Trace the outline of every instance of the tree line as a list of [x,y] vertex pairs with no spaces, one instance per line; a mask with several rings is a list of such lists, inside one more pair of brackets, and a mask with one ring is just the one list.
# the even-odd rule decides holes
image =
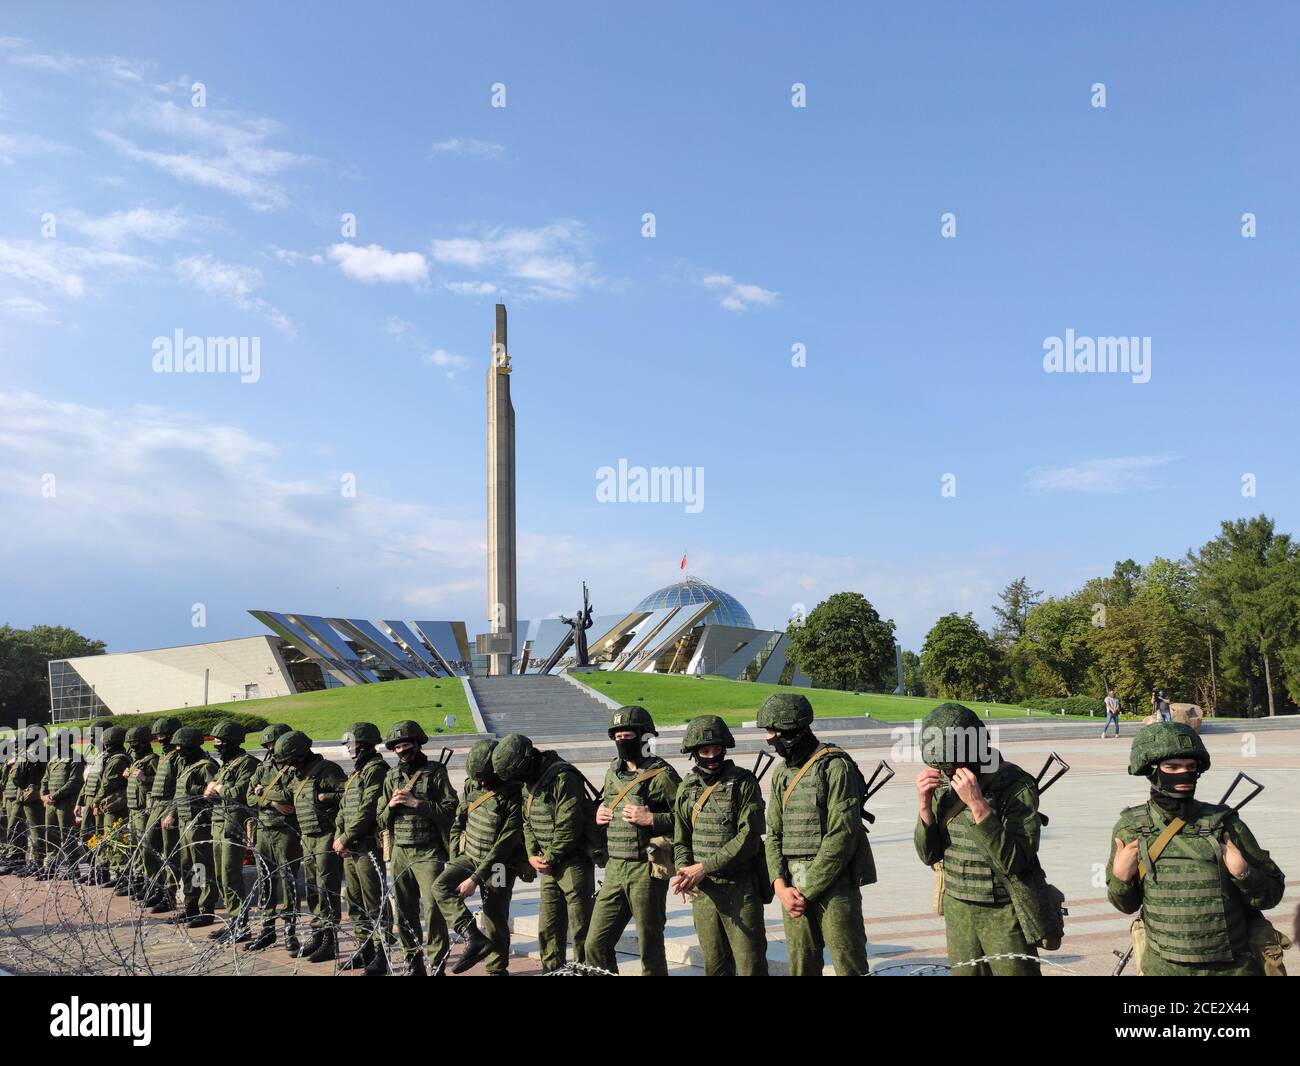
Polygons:
[[[1146,713],[1152,689],[1164,689],[1173,702],[1193,702],[1222,714],[1248,717],[1295,713],[1300,702],[1300,547],[1266,516],[1222,522],[1219,535],[1179,560],[1157,557],[1143,566],[1131,559],[1116,562],[1110,576],[1092,579],[1068,595],[1044,597],[1024,576],[1009,583],[993,607],[996,624],[987,632],[967,612],[943,615],[927,633],[920,652],[904,651],[904,689],[914,695],[1023,704],[1036,699],[1100,698],[1112,686],[1128,710]],[[894,625],[857,592],[833,595],[788,629],[792,660],[820,687],[891,692],[896,686]]]

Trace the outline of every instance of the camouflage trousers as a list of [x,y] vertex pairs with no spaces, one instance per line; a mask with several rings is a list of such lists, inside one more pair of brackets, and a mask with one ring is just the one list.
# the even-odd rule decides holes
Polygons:
[[298,874],[301,867],[302,851],[296,830],[273,828],[260,824],[256,827],[255,850],[258,860],[258,877],[256,885],[256,904],[261,913],[261,932],[273,932],[277,914],[284,923],[286,937],[295,937],[298,900]]
[[29,863],[36,866],[43,866],[46,854],[45,807],[38,799],[35,803],[22,804],[23,817],[28,827],[26,856]]
[[767,976],[767,942],[762,905],[751,879],[747,878],[739,883],[720,884],[707,877],[699,886],[698,894],[692,902],[693,922],[703,957],[706,976]]
[[130,868],[129,873],[133,880],[144,880],[147,876],[145,859],[146,851],[145,842],[148,830],[148,811],[144,809],[132,809],[128,814],[131,839]]
[[312,913],[311,926],[313,931],[337,931],[341,913],[341,894],[343,874],[342,860],[332,849],[333,833],[317,835],[302,833],[302,863],[308,908]]
[[377,948],[383,947],[391,932],[391,922],[384,916],[385,874],[384,864],[377,848],[351,852],[342,859],[349,917],[354,922],[354,934],[359,946],[371,940]]
[[1037,947],[1026,942],[1010,903],[985,903],[960,900],[945,892],[943,904],[949,964],[952,976],[1041,976],[1041,966],[1025,959],[1000,959],[971,966],[960,966],[956,964],[986,956],[1008,953],[1037,956]]
[[586,943],[595,892],[594,866],[589,858],[575,856],[553,866],[552,873],[539,875],[540,894],[538,920],[539,947],[544,970],[549,971],[561,968],[566,964],[567,942],[571,933],[574,946],[574,962],[581,963],[587,962]]
[[69,801],[45,807],[45,828],[46,866],[51,868],[60,867],[66,868],[76,863],[80,857],[80,838],[74,816],[74,804]]
[[166,830],[161,827],[163,805],[159,804],[146,811],[146,823],[142,838],[141,856],[144,876],[152,892],[174,898],[176,888],[179,883],[179,831],[175,829]]
[[[482,933],[492,946],[485,960],[488,975],[502,975],[507,973],[510,950],[509,912],[516,871],[503,869],[495,885],[491,879],[478,887],[482,902]],[[462,857],[449,863],[435,881],[434,888],[437,905],[449,927],[463,934],[473,922],[473,917],[465,901],[459,894],[458,886],[474,872],[476,865],[472,860]]]
[[244,874],[244,860],[249,851],[244,835],[242,824],[227,830],[223,822],[214,822],[212,833],[213,837],[213,859],[218,888],[228,921],[246,929],[248,922],[248,908]]
[[650,862],[643,860],[624,860],[610,858],[605,869],[605,879],[594,901],[586,945],[586,963],[617,973],[616,945],[631,918],[635,920],[643,976],[666,976],[668,972],[664,944],[668,880],[652,878]]
[[180,880],[186,911],[210,914],[215,910],[216,885],[210,823],[205,819],[182,823],[179,830]]
[[16,798],[4,801],[6,816],[6,834],[4,839],[3,858],[7,861],[24,860],[28,846],[28,829],[23,806]]
[[391,858],[391,880],[397,915],[397,935],[407,958],[417,956],[424,944],[427,948],[427,958],[436,965],[450,951],[447,926],[435,903],[435,880],[445,864],[431,846],[393,844]]
[[835,974],[839,976],[860,976],[868,973],[867,940],[863,918],[860,888],[851,874],[845,874],[823,895],[814,900],[809,900],[804,915],[794,919],[783,910],[789,976],[821,976],[824,968],[823,951],[828,948]]

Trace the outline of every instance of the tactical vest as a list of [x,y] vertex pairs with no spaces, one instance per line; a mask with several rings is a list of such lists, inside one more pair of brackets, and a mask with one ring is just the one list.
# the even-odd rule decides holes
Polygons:
[[52,796],[74,779],[76,764],[73,759],[56,759],[49,765],[45,791]]
[[[728,762],[724,766],[714,787],[695,818],[691,837],[693,858],[696,863],[708,862],[738,834],[739,790],[745,775],[732,763]],[[685,808],[689,818],[695,811],[701,796],[710,786],[698,774],[690,776],[687,783],[688,799]]]
[[152,752],[132,762],[131,771],[139,770],[142,775],[139,779],[134,777],[128,778],[127,797],[128,810],[141,811],[148,807],[149,789],[157,769],[158,755]]
[[89,762],[83,779],[82,794],[88,800],[87,804],[95,798],[99,781],[104,769],[105,758],[103,754],[99,753]]
[[[431,818],[409,807],[399,806],[391,809],[393,840],[396,845],[412,847],[433,847],[439,852],[443,847],[443,837],[436,822]],[[430,786],[432,774],[447,772],[439,763],[428,761],[414,773],[418,774],[412,787],[409,783],[413,774],[400,765],[391,771],[394,791],[399,788],[409,788],[413,797],[432,803]]]
[[[376,813],[363,811],[362,800],[366,787],[376,779],[381,780],[387,773],[389,769],[383,759],[377,755],[365,762],[361,768],[353,771],[348,777],[344,789],[342,801],[343,819],[344,829],[349,831],[360,823],[365,815]],[[370,833],[356,842],[359,847],[374,847],[374,828]],[[377,796],[372,802],[377,806],[380,801]]]
[[[183,766],[179,770],[176,780],[174,800],[178,821],[182,825],[201,818],[211,805],[201,797],[209,779],[210,760],[203,756],[194,762]],[[191,787],[198,789],[191,795]]]
[[[622,819],[622,808],[627,805],[648,806],[649,791],[657,777],[633,786],[624,796],[607,827],[608,854],[611,859],[648,861],[646,849],[653,831],[652,827],[634,825]],[[665,761],[653,756],[640,765],[634,773],[629,774],[617,761],[606,776],[604,802],[609,805],[638,776],[668,765]]]
[[[272,801],[292,805],[293,799],[290,787],[292,780],[292,768],[276,766],[272,760],[262,760],[249,783],[250,801],[257,810],[258,828],[270,831],[290,832],[296,828],[295,814],[283,814],[273,808]],[[260,784],[263,789],[262,794],[254,794],[253,789]]]
[[165,804],[174,798],[177,772],[180,765],[179,752],[173,749],[160,754],[155,776],[150,791],[150,797],[153,806]]
[[335,823],[334,814],[337,810],[337,799],[333,797],[323,802],[317,798],[322,790],[324,774],[330,764],[323,757],[319,757],[305,776],[296,776],[292,785],[294,806],[300,832],[305,835],[322,835],[333,832]]
[[[214,803],[213,818],[214,827],[228,824],[233,829],[239,828],[242,832],[243,820],[248,811],[247,805],[235,793],[233,786],[240,774],[253,760],[248,752],[242,752],[234,758],[222,764],[214,780],[224,788]],[[231,791],[227,793],[224,786],[230,786]]]
[[974,822],[969,809],[964,807],[947,825],[948,843],[943,855],[943,876],[945,893],[959,900],[984,903],[1007,903],[1010,899],[1009,892],[1001,881],[995,877],[994,870],[985,852],[975,840]]
[[[787,766],[779,783],[774,782],[774,795],[782,803],[782,855],[787,858],[813,858],[819,850],[825,831],[826,802],[825,793],[825,777],[831,760],[849,757],[843,753],[837,752],[818,759],[818,763],[802,776],[786,801],[784,797],[789,784],[800,768]],[[813,758],[819,750],[831,745],[819,744],[807,758]]]
[[525,786],[523,794],[525,818],[539,848],[544,852],[550,847],[555,831],[555,809],[548,791],[563,772],[570,772],[569,765],[556,757],[555,761],[545,768],[534,786]]
[[472,809],[467,814],[465,833],[465,855],[476,863],[480,863],[487,858],[497,840],[503,821],[503,800],[501,794],[477,788],[466,790],[465,798]]
[[[1172,837],[1142,883],[1143,899],[1141,913],[1149,947],[1168,962],[1194,964],[1227,962],[1249,951],[1248,920],[1246,909],[1223,864],[1219,837],[1228,808],[1203,804],[1197,818]],[[1167,817],[1150,803],[1134,811],[1136,833],[1145,843],[1139,850],[1147,850],[1167,823]]]

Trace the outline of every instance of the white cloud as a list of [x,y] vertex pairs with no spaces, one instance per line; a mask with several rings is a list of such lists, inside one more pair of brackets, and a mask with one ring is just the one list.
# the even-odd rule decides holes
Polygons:
[[134,209],[114,212],[100,217],[92,217],[76,211],[66,213],[64,217],[71,227],[90,236],[97,244],[114,248],[137,239],[157,243],[177,239],[190,227],[190,221],[179,209],[155,210],[141,207]]
[[423,254],[416,252],[391,252],[379,245],[373,244],[364,247],[346,243],[338,243],[329,247],[326,254],[330,260],[337,263],[343,274],[353,280],[369,283],[405,283],[414,285],[424,281],[428,272],[427,262]]
[[[96,81],[104,81],[133,86],[144,86],[145,76],[151,65],[116,56],[96,57],[78,57],[63,53],[57,55],[40,53],[25,53],[11,56],[10,62],[15,65],[42,72],[64,75],[82,75]],[[11,49],[21,47],[27,43],[15,38],[4,38],[15,43],[4,46]]]
[[52,309],[40,301],[29,297],[13,296],[0,301],[0,311],[4,316],[38,325],[57,325],[57,319]]
[[1152,487],[1156,483],[1154,474],[1162,467],[1181,458],[1177,455],[1137,455],[1087,460],[1078,464],[1053,467],[1036,467],[1027,472],[1027,487],[1035,491],[1062,491],[1104,493],[1118,493]]
[[531,229],[495,228],[479,236],[436,239],[431,242],[432,258],[440,264],[498,275],[496,280],[453,280],[442,283],[448,290],[464,295],[485,295],[495,291],[510,292],[541,299],[568,299],[602,283],[589,253],[590,237],[583,224],[572,220],[560,220],[548,225]]
[[408,333],[414,328],[412,323],[406,321],[396,316],[390,316],[383,322],[383,328],[385,332],[391,335],[398,336]]
[[85,294],[87,273],[96,272],[118,274],[128,273],[147,265],[143,259],[113,251],[72,246],[56,240],[26,241],[8,241],[0,238],[0,276],[6,276],[26,285],[78,300]]
[[435,142],[430,146],[431,153],[494,159],[504,158],[505,150],[503,145],[472,138],[453,138],[447,140]]
[[176,275],[179,279],[242,310],[264,315],[277,330],[291,336],[297,332],[291,320],[263,298],[255,294],[263,286],[263,276],[257,268],[223,262],[208,254],[179,258],[175,264]]
[[700,283],[718,293],[721,307],[734,312],[742,313],[754,307],[769,306],[779,302],[780,294],[753,284],[738,284],[733,276],[716,274],[704,276]]
[[21,133],[6,134],[0,132],[0,164],[12,165],[19,156],[58,154],[70,154],[72,149],[37,135]]
[[445,369],[447,378],[454,379],[458,372],[470,366],[471,362],[468,358],[448,352],[443,349],[437,349],[421,356],[422,361],[430,365]]

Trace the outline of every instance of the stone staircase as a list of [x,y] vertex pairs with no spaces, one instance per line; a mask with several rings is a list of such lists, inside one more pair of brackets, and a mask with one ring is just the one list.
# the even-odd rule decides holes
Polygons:
[[562,676],[554,675],[515,675],[511,676],[469,678],[469,684],[482,715],[487,731],[499,737],[511,733],[523,733],[533,738],[583,735],[598,737],[606,733],[611,712],[608,706]]

